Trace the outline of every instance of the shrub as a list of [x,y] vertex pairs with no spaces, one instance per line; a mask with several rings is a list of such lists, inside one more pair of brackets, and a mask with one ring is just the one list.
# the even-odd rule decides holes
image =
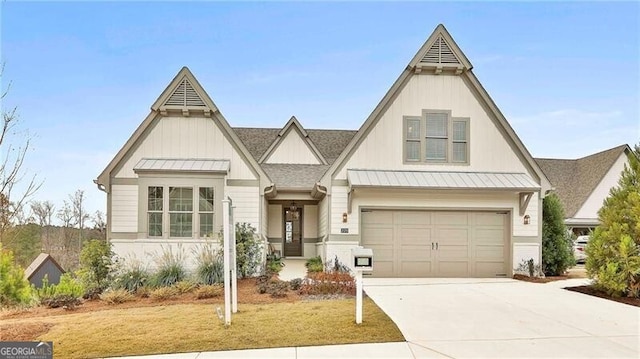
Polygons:
[[299,278],[296,278],[289,281],[289,288],[294,291],[298,291],[300,288],[303,282],[303,279]]
[[305,263],[305,268],[306,266],[308,273],[322,272],[324,268],[324,265],[320,256],[316,256],[316,257],[309,258]]
[[334,259],[327,262],[325,266],[327,272],[329,272],[350,273],[351,271],[349,267],[342,263],[336,255]]
[[28,282],[25,278],[24,270],[18,266],[14,264],[14,260],[13,253],[8,250],[3,250],[0,244],[0,307],[11,306],[15,306],[29,303],[32,298],[32,290]]
[[142,262],[136,259],[130,259],[124,263],[123,267],[115,274],[116,278],[114,280],[114,288],[119,289],[124,289],[131,293],[136,293],[141,288],[147,284],[149,280],[149,272]]
[[269,276],[271,276],[278,275],[281,271],[285,264],[282,261],[282,259],[273,255],[268,255],[267,258],[265,265],[265,274]]
[[146,286],[139,287],[136,292],[135,291],[136,296],[143,298],[149,298],[150,294],[152,290],[150,287],[145,285]]
[[628,155],[629,163],[623,171],[616,187],[612,188],[602,207],[598,213],[600,224],[593,233],[586,248],[587,257],[586,262],[586,267],[589,277],[594,279],[594,285],[610,295],[617,296],[640,297],[640,153],[640,145],[636,145],[632,154]]
[[258,283],[258,293],[263,294],[268,294],[272,297],[276,298],[285,297],[289,288],[289,282],[283,281],[276,278],[267,278],[267,276],[261,276],[257,283]]
[[541,266],[535,263],[532,257],[528,260],[523,259],[515,270],[515,274],[519,274],[526,275],[530,277],[541,277],[545,275],[542,273]]
[[174,287],[162,287],[154,289],[150,293],[150,298],[155,301],[162,301],[172,299],[176,297],[180,294],[178,289]]
[[548,276],[561,275],[571,266],[575,265],[575,259],[573,255],[572,242],[564,223],[564,210],[559,199],[554,193],[544,198],[543,203],[542,249],[542,266],[544,274]]
[[196,251],[194,253],[196,258],[197,266],[195,274],[196,278],[199,283],[209,285],[217,283],[222,283],[224,280],[224,265],[222,255],[213,243],[209,242],[201,247]]
[[349,272],[332,271],[330,272],[325,272],[309,273],[307,277],[304,280],[298,292],[303,295],[319,295],[338,294],[355,295],[355,279]]
[[81,303],[81,299],[84,293],[85,289],[82,283],[77,279],[72,277],[69,273],[66,273],[61,276],[60,281],[57,285],[49,285],[46,276],[43,280],[42,288],[36,290],[37,297],[41,304],[51,308],[64,307],[73,308]]
[[100,292],[107,288],[109,279],[110,269],[113,263],[112,258],[114,254],[111,249],[110,244],[103,240],[94,239],[85,243],[80,254],[80,269],[78,273],[85,288],[89,291],[95,291]]
[[192,292],[198,288],[197,284],[190,281],[181,281],[174,284],[174,287],[178,290],[179,294],[183,294]]
[[155,255],[154,260],[157,266],[157,270],[153,278],[153,284],[158,287],[168,287],[174,285],[174,284],[183,280],[187,277],[187,272],[184,266],[184,260],[185,256],[181,245],[179,243],[177,253],[173,253],[172,247],[166,248],[162,246],[162,253],[159,255]]
[[121,288],[119,289],[107,290],[101,294],[99,298],[103,301],[109,304],[119,304],[134,300],[135,298],[128,290]]
[[254,276],[258,273],[261,265],[261,246],[257,239],[256,229],[247,223],[236,223],[235,231],[236,235],[236,245],[237,273],[238,277],[243,278]]
[[197,289],[195,293],[197,299],[205,299],[218,297],[222,295],[224,291],[222,286],[218,284],[213,284],[215,285],[205,285],[201,286]]

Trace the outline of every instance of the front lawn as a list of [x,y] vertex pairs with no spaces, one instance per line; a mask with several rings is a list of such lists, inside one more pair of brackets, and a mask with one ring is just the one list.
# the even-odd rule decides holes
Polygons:
[[[364,302],[364,324],[356,325],[354,320],[355,300],[350,298],[333,300],[301,300],[293,302],[275,302],[267,304],[240,304],[238,313],[232,316],[232,325],[226,329],[216,314],[216,307],[222,307],[222,303],[181,303],[166,305],[134,307],[130,306],[121,308],[114,306],[95,311],[36,317],[27,315],[4,320],[0,326],[1,340],[13,340],[13,335],[22,335],[21,340],[41,340],[54,342],[54,357],[59,358],[83,358],[242,349],[375,342],[405,341],[398,328],[378,306],[367,297]],[[33,337],[23,337],[25,332],[33,333]]]

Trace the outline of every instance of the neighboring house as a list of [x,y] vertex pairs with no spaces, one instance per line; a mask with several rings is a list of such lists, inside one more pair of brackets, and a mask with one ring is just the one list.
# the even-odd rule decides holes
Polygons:
[[58,284],[62,275],[66,272],[55,260],[50,254],[42,253],[25,269],[25,278],[37,288],[41,288],[43,283],[43,277],[47,277],[48,284]]
[[151,106],[150,113],[95,182],[107,194],[108,236],[116,253],[148,260],[149,254],[180,243],[186,252],[220,232],[222,200],[228,196],[233,201],[235,221],[252,223],[261,238],[288,258],[307,258],[319,255],[326,260],[336,256],[348,264],[351,248],[360,245],[374,249],[374,275],[386,277],[485,277],[510,276],[522,260],[533,258],[538,264],[541,256],[541,200],[552,186],[472,71],[472,65],[443,26],[439,24],[358,131],[304,129],[294,116],[280,129],[256,128],[232,128],[192,73],[185,66]]
[[626,144],[578,159],[556,159],[536,158],[536,161],[552,184],[565,210],[565,224],[577,235],[587,235],[599,224],[598,212],[609,193],[610,189],[617,185],[625,165],[628,165],[628,156],[633,150]]

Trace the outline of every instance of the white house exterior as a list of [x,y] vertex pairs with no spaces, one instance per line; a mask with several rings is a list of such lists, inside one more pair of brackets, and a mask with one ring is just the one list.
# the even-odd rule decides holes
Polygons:
[[630,147],[625,144],[578,159],[556,159],[536,158],[536,161],[546,174],[565,209],[565,224],[577,235],[587,235],[599,224],[598,213],[604,201],[609,195],[610,190],[617,185],[625,166],[629,166],[628,157],[633,153]]
[[522,260],[533,258],[538,264],[541,256],[541,201],[552,186],[475,76],[471,64],[442,25],[438,26],[358,131],[304,129],[294,116],[280,129],[231,127],[190,71],[184,67],[155,102],[149,115],[95,182],[108,195],[108,237],[118,254],[146,258],[162,246],[195,246],[208,240],[221,227],[221,199],[228,197],[234,202],[236,222],[248,222],[258,229],[259,237],[287,257],[307,258],[319,255],[328,260],[336,256],[348,264],[350,249],[361,244],[374,250],[374,275],[384,277],[485,277],[510,276]]

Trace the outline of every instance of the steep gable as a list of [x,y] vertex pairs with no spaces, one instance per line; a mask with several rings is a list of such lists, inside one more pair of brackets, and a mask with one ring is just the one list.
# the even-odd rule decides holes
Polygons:
[[[501,172],[526,172],[541,185],[543,194],[551,187],[544,174],[472,72],[472,65],[442,24],[438,26],[360,128],[358,132],[322,178],[323,185],[328,185],[333,178],[345,179],[347,168],[370,168],[390,170],[488,171]],[[449,113],[450,118],[468,118],[471,136],[470,159],[468,166],[426,164],[422,162],[411,164],[403,163],[404,117],[420,117],[426,110]]]
[[275,140],[258,161],[261,163],[286,163],[309,164],[320,164],[327,165],[326,161],[309,137],[307,133],[296,118],[293,115],[291,118],[279,133]]
[[147,153],[153,153],[155,158],[163,158],[179,156],[183,158],[210,158],[214,156],[222,156],[231,161],[231,171],[245,175],[251,174],[250,178],[259,178],[268,183],[268,177],[237,136],[206,92],[187,67],[183,67],[161,94],[151,107],[150,113],[94,182],[103,190],[109,191],[111,179],[119,173],[121,177],[132,177],[134,165]]

